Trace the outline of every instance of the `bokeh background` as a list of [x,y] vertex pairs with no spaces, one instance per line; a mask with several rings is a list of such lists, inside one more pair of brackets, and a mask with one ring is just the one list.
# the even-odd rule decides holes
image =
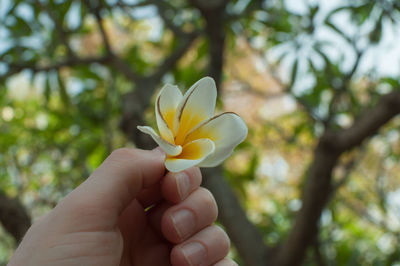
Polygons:
[[0,223],[0,263],[5,265],[30,224],[56,205],[58,201],[85,179],[113,149],[125,146],[151,149],[154,145],[152,140],[137,130],[136,125],[154,124],[154,96],[165,83],[177,84],[183,91],[203,76],[209,75],[215,79],[219,90],[218,112],[225,110],[234,111],[244,118],[249,128],[248,138],[222,166],[211,169],[203,169],[204,185],[214,193],[220,209],[219,220],[231,237],[232,247],[230,255],[241,265],[400,265],[400,116],[400,2],[395,0],[147,0],[0,0]]

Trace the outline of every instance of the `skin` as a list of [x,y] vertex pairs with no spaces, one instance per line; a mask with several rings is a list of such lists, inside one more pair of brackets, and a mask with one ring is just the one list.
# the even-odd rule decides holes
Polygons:
[[226,257],[229,250],[229,239],[223,230],[213,224],[217,216],[217,206],[211,192],[200,187],[201,175],[199,168],[191,168],[179,173],[165,173],[164,163],[165,155],[158,149],[151,151],[124,148],[114,151],[89,178],[69,194],[50,212],[36,221],[29,230],[8,265],[13,266],[21,265],[36,266],[58,265],[62,266],[73,265],[102,266],[119,265],[123,266],[170,265],[178,266],[193,265],[212,265],[219,266],[238,265]]

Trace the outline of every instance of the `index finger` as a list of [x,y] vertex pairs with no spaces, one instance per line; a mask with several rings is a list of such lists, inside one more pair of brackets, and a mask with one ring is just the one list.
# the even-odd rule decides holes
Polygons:
[[81,210],[88,209],[92,210],[101,209],[103,215],[110,221],[117,222],[118,217],[131,201],[135,199],[142,189],[150,186],[156,183],[163,177],[165,170],[164,164],[165,154],[161,151],[157,149],[151,151],[135,149],[122,148],[115,151],[102,163],[90,177],[64,199],[63,205],[70,205]]

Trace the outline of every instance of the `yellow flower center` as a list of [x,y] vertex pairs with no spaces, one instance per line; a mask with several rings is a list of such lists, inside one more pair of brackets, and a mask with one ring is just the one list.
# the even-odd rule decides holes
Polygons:
[[204,117],[189,110],[186,110],[182,115],[181,117],[178,131],[175,136],[175,143],[176,145],[180,145],[182,146],[189,142],[185,140],[187,133],[202,121],[204,120]]

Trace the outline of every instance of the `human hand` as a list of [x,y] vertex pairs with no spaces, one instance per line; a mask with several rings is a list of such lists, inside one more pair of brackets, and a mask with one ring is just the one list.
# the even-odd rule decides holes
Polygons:
[[164,154],[158,150],[148,151],[124,148],[114,151],[90,177],[61,201],[55,208],[32,225],[8,265],[12,266],[27,265],[31,266],[64,265],[106,266],[115,265],[127,266],[202,265],[228,266],[238,264],[225,257],[229,250],[229,239],[222,229],[212,224],[217,216],[217,207],[211,192],[200,187],[201,175],[199,168],[191,168],[179,173],[167,173],[164,177]]

